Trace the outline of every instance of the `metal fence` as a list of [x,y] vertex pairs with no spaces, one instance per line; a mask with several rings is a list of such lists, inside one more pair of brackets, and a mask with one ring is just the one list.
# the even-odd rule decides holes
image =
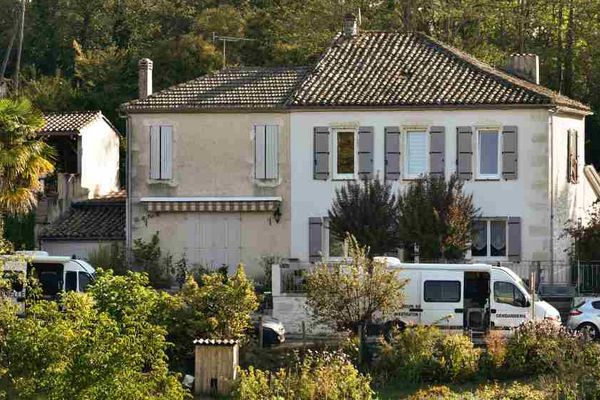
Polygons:
[[306,293],[306,275],[308,271],[309,265],[305,264],[293,264],[281,264],[281,293]]

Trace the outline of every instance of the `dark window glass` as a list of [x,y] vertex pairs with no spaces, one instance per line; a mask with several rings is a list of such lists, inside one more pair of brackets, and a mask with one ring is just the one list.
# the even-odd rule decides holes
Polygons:
[[479,257],[487,257],[487,221],[474,221],[473,224],[472,254],[472,256]]
[[600,301],[596,301],[592,302],[592,307],[595,309],[600,309]]
[[521,291],[513,284],[509,282],[494,282],[494,298],[497,303],[507,304],[519,307],[524,307],[526,304],[525,297]]
[[66,271],[65,287],[65,291],[76,291],[77,289],[77,273],[72,271],[68,271],[67,273]]
[[87,288],[87,287],[91,282],[91,276],[88,274],[84,272],[79,272],[79,287],[81,292],[85,292]]
[[354,174],[354,132],[337,132],[337,174]]
[[461,298],[461,286],[459,281],[426,281],[424,284],[424,298],[426,302],[459,302]]

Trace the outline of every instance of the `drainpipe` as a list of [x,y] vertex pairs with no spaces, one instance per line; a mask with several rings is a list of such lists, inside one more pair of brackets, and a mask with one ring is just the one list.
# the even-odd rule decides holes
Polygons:
[[125,248],[127,264],[129,267],[131,264],[131,253],[132,237],[131,233],[132,229],[131,200],[132,191],[131,180],[131,128],[131,121],[129,116],[121,114],[120,117],[125,119],[126,127],[126,139],[127,143],[126,150],[126,167],[126,209],[126,230],[125,234],[126,238]]
[[550,158],[549,162],[550,166],[550,240],[550,283],[554,284],[554,274],[555,270],[554,261],[554,251],[555,247],[554,238],[555,233],[554,230],[554,219],[555,215],[554,206],[554,167],[554,132],[553,119],[556,109],[549,109],[549,119],[550,141],[549,146]]

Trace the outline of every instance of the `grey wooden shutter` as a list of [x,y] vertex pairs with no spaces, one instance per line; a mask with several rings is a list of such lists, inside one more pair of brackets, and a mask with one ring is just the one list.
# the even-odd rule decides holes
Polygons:
[[255,143],[254,150],[254,157],[255,179],[265,179],[266,174],[265,167],[265,159],[266,127],[263,125],[256,125],[254,128]]
[[503,128],[502,153],[502,175],[505,180],[513,180],[517,179],[518,171],[518,130],[516,126],[506,126]]
[[278,125],[270,125],[266,127],[265,136],[265,142],[266,140],[265,149],[265,179],[277,179],[278,177]]
[[520,261],[521,257],[521,217],[508,217],[508,256],[509,260],[514,261]]
[[309,260],[313,262],[321,260],[322,256],[323,244],[323,222],[322,218],[318,217],[310,217],[309,220]]
[[472,139],[473,133],[471,127],[457,127],[457,169],[458,177],[462,180],[471,180],[473,176],[473,150]]
[[441,126],[435,126],[430,128],[430,175],[445,178],[445,127]]
[[359,127],[358,145],[358,176],[362,179],[369,179],[373,178],[374,163],[373,159],[374,139],[374,127]]
[[568,177],[567,175],[568,182],[573,183],[577,183],[578,179],[578,154],[577,131],[569,129],[568,132],[568,150],[567,171]]
[[150,136],[149,140],[150,148],[150,179],[160,179],[160,126],[150,126]]
[[172,126],[161,126],[160,129],[160,178],[168,180],[172,178]]
[[385,180],[398,180],[401,174],[400,167],[400,157],[401,153],[400,140],[400,129],[397,127],[384,127],[385,137]]
[[314,179],[321,180],[327,180],[330,174],[329,169],[329,156],[330,152],[329,127],[315,127],[314,130]]

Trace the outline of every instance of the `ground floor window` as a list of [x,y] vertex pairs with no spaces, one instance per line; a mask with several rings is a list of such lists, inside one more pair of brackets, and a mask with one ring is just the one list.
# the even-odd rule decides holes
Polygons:
[[472,255],[474,257],[507,257],[507,244],[508,240],[507,231],[507,219],[482,219],[474,221],[473,226]]

